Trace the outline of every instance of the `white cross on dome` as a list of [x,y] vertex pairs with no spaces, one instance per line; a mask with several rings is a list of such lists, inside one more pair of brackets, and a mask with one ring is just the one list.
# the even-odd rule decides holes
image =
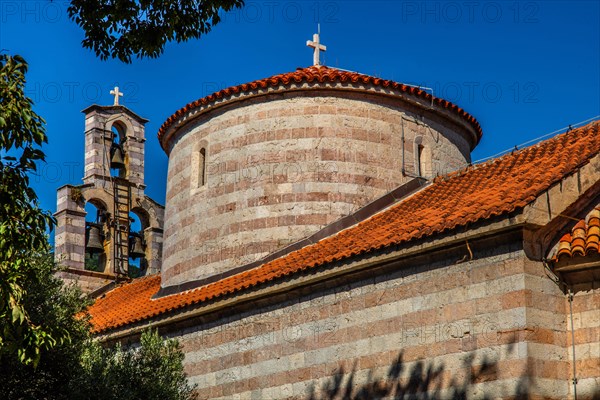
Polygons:
[[319,33],[317,33],[313,35],[313,40],[311,41],[307,41],[306,45],[314,49],[313,58],[313,65],[321,65],[320,60],[320,51],[326,51],[326,46],[321,44],[320,41]]
[[111,90],[109,94],[114,95],[114,106],[118,106],[119,104],[119,97],[123,97],[123,93],[119,91],[119,87],[117,86],[115,86],[113,90]]

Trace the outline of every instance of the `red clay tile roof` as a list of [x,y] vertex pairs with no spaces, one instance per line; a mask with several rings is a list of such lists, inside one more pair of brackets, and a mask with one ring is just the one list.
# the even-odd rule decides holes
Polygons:
[[163,123],[158,132],[158,138],[161,145],[165,148],[162,140],[166,132],[175,122],[179,118],[194,108],[209,105],[233,95],[237,95],[255,90],[286,85],[317,82],[322,83],[330,82],[367,84],[388,89],[392,89],[424,99],[432,103],[447,109],[456,114],[468,123],[472,125],[477,135],[476,143],[480,140],[482,135],[482,129],[474,117],[458,106],[446,100],[435,97],[425,91],[415,87],[354,72],[340,70],[324,66],[313,66],[305,68],[299,68],[293,72],[285,73],[224,89],[190,103],[178,110]]
[[577,222],[570,232],[566,234],[560,239],[556,253],[552,259],[556,261],[561,259],[570,258],[578,256],[587,256],[599,253],[600,241],[600,206],[597,206],[583,219]]
[[343,231],[255,268],[204,286],[178,294],[152,299],[160,287],[160,276],[156,275],[139,279],[109,292],[89,309],[96,332],[103,332],[152,318],[169,312],[245,290],[251,287],[333,262],[448,231],[472,223],[512,212],[525,206],[555,183],[574,172],[600,151],[600,122],[595,122],[533,146],[435,180],[432,184],[385,210]]

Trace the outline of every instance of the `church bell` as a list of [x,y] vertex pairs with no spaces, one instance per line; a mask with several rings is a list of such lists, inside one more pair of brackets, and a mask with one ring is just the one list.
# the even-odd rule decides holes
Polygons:
[[124,153],[121,145],[113,144],[111,148],[111,157],[110,168],[113,169],[121,169],[125,168],[124,157]]
[[143,238],[142,238],[141,234],[133,233],[130,237],[130,247],[129,256],[134,259],[141,258],[145,257],[144,244]]
[[102,230],[102,226],[99,224],[90,223],[86,223],[88,229],[86,231],[87,235],[86,247],[86,251],[91,254],[100,253],[104,251]]

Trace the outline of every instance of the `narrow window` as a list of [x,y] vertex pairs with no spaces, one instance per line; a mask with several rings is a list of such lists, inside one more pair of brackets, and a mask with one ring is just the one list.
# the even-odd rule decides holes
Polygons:
[[201,148],[199,152],[198,163],[198,187],[201,187],[205,185],[205,180],[206,152],[205,148]]
[[423,143],[423,136],[416,136],[413,142],[413,162],[414,174],[419,177],[423,177],[430,172],[428,168],[426,168],[428,159],[428,155],[425,150],[425,146]]
[[423,157],[424,146],[420,143],[417,147],[417,161],[416,159],[417,175],[422,177],[425,171],[425,167]]

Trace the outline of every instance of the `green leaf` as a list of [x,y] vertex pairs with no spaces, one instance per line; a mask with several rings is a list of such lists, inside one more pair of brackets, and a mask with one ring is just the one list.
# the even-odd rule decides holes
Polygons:
[[12,311],[12,322],[15,323],[13,322],[23,323],[24,319],[24,315],[23,312],[20,307],[16,306],[13,306]]
[[33,102],[24,93],[27,64],[22,57],[0,54],[0,151],[11,154],[1,158],[8,163],[0,163],[0,327],[1,355],[13,355],[23,363],[36,366],[43,352],[55,345],[61,336],[41,319],[37,322],[33,317],[38,309],[31,301],[37,294],[28,289],[40,279],[38,265],[33,261],[36,255],[47,252],[49,248],[46,233],[52,222],[51,214],[39,208],[35,191],[29,185],[28,174],[34,171],[35,165],[34,161],[44,157],[44,152],[37,147],[47,140],[43,119],[32,110]]

